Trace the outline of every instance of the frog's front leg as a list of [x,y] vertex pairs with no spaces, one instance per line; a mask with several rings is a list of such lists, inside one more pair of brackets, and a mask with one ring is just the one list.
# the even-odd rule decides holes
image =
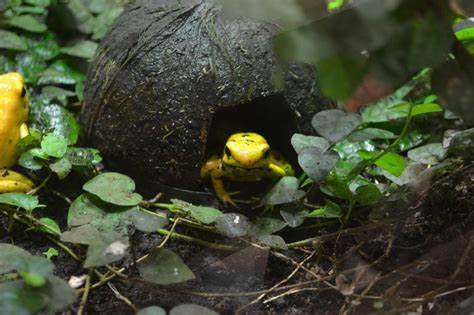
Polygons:
[[230,204],[237,208],[238,208],[237,204],[232,200],[231,196],[225,189],[223,178],[211,175],[211,178],[213,186],[214,189],[219,199],[225,204]]
[[215,192],[219,199],[226,204],[230,204],[236,207],[238,207],[232,199],[230,194],[225,190],[224,179],[223,181],[224,175],[222,169],[222,161],[217,156],[213,156],[202,166],[201,171],[201,178],[211,178],[212,184]]

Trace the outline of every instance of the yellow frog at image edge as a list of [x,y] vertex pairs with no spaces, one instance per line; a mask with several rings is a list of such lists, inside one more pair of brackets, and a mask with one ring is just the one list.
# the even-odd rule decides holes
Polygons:
[[225,145],[222,157],[213,156],[201,167],[201,178],[211,178],[214,189],[219,199],[225,203],[235,204],[230,195],[226,190],[224,186],[224,180],[243,182],[253,182],[265,179],[278,179],[284,176],[294,176],[294,171],[291,165],[278,152],[271,150],[270,146],[264,137],[256,133],[247,132],[233,134],[229,137]]
[[31,180],[20,174],[6,169],[15,164],[18,157],[16,147],[20,140],[28,134],[28,128],[26,124],[28,118],[29,106],[28,96],[27,96],[23,77],[18,73],[7,73],[0,76],[0,193],[7,192],[26,192],[32,189],[34,186]]

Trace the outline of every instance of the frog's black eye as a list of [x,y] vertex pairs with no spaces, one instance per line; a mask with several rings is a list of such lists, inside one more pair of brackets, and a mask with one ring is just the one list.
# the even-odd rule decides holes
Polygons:
[[24,98],[25,97],[27,92],[24,86],[21,93],[21,97]]
[[230,150],[226,145],[224,150],[225,152],[225,154],[229,157],[233,156],[232,155]]

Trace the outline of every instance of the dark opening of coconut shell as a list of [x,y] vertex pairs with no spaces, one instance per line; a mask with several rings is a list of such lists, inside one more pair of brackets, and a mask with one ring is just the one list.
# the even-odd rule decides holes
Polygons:
[[226,16],[215,2],[206,0],[166,1],[139,0],[127,7],[103,40],[88,73],[83,118],[87,137],[91,145],[100,149],[109,162],[108,168],[127,173],[136,180],[140,191],[152,194],[169,187],[202,192],[204,186],[200,176],[201,165],[211,153],[222,152],[223,143],[231,133],[241,131],[255,131],[263,134],[274,147],[294,162],[294,154],[289,142],[293,132],[310,133],[310,118],[319,110],[330,107],[332,103],[320,96],[311,69],[303,65],[281,65],[272,47],[271,37],[278,33],[278,27],[267,22]]

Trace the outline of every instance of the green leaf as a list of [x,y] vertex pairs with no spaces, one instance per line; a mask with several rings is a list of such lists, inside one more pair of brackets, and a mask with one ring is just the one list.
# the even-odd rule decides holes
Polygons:
[[60,23],[65,24],[68,28],[72,28],[79,31],[84,34],[90,34],[93,28],[96,21],[94,17],[88,9],[87,6],[88,1],[78,0],[68,0],[70,1],[59,3],[63,6],[59,6],[60,14]]
[[[409,112],[410,103],[404,102],[399,103],[383,107],[376,104],[371,107],[369,107],[363,111],[362,116],[364,122],[383,122],[390,121],[396,119],[407,117]],[[438,104],[431,103],[427,104],[420,104],[413,106],[412,111],[412,116],[422,115],[424,114],[442,112],[442,108]]]
[[279,231],[286,227],[287,223],[279,219],[268,217],[262,217],[256,219],[252,224],[250,231],[249,230],[249,235],[256,237],[258,237],[266,235],[270,235]]
[[27,285],[34,287],[43,287],[46,283],[46,277],[51,276],[54,268],[53,264],[49,261],[42,257],[31,255],[27,257],[11,257],[12,263],[14,265],[14,269],[21,275]]
[[75,86],[75,93],[79,101],[82,102],[84,99],[84,82],[80,81]]
[[35,33],[42,33],[46,31],[48,29],[46,25],[38,21],[34,16],[30,15],[19,15],[21,16],[16,16],[12,17],[5,22],[9,25],[16,27],[23,30]]
[[437,164],[445,158],[447,151],[448,150],[443,147],[442,143],[431,143],[408,151],[408,158],[414,161],[419,163],[432,165]]
[[230,238],[241,237],[247,235],[250,227],[250,223],[247,217],[241,214],[235,213],[226,213],[216,219],[215,226],[219,232]]
[[269,246],[271,248],[279,250],[287,250],[288,248],[287,244],[286,243],[282,237],[277,235],[263,235],[258,238],[258,242],[263,245],[265,246]]
[[427,103],[429,104],[423,104],[415,105],[412,110],[412,116],[415,116],[429,113],[433,113],[442,112],[443,110],[440,105],[432,103]]
[[349,188],[347,180],[345,176],[343,176],[337,172],[332,171],[326,178],[322,185],[320,187],[321,191],[326,194],[330,196],[342,198],[350,201],[354,198],[353,194]]
[[218,313],[214,311],[200,305],[194,304],[180,304],[180,305],[173,307],[169,313],[169,315],[218,315]]
[[422,134],[418,131],[417,130],[413,130],[400,139],[398,143],[397,149],[402,152],[407,151],[419,145],[425,141],[426,140],[430,138],[430,135],[426,134]]
[[307,210],[299,211],[295,211],[291,205],[285,209],[280,210],[280,214],[283,219],[288,225],[288,226],[293,228],[299,226],[304,223],[304,216],[309,213],[308,212]]
[[138,315],[167,315],[166,311],[162,308],[158,306],[150,306],[140,310],[135,314]]
[[38,198],[39,197],[21,193],[4,193],[0,195],[0,204],[5,204],[10,205],[15,207],[19,207],[25,210],[30,214],[34,209],[45,206],[39,204]]
[[49,156],[57,158],[62,158],[66,152],[68,144],[66,139],[61,135],[53,134],[55,133],[50,133],[43,137],[43,138],[41,142],[41,150]]
[[64,157],[53,163],[49,165],[50,169],[57,174],[59,179],[63,179],[67,177],[67,175],[71,172],[72,168],[72,165],[68,159]]
[[128,215],[132,225],[140,231],[146,233],[156,232],[159,229],[165,227],[169,223],[164,213],[162,213],[162,216],[154,215],[141,210],[139,211],[133,211]]
[[198,206],[194,206],[190,208],[190,213],[193,218],[204,224],[210,224],[215,222],[217,218],[221,216],[223,213],[217,209],[210,207]]
[[40,227],[40,231],[41,230],[45,232],[56,236],[61,234],[61,231],[59,226],[53,219],[46,217],[44,217],[39,220],[42,224],[46,226],[47,227]]
[[26,284],[32,287],[38,288],[44,286],[46,283],[46,278],[38,274],[27,272],[23,272],[20,274],[24,280]]
[[70,243],[88,245],[92,243],[96,239],[100,238],[100,232],[94,225],[90,224],[86,224],[78,227],[72,228],[71,230],[63,232],[60,237],[61,241]]
[[76,57],[87,59],[91,59],[94,55],[98,45],[97,43],[89,40],[83,40],[78,42],[71,46],[61,48],[61,52],[64,54]]
[[381,174],[394,183],[399,186],[402,186],[410,183],[415,181],[419,178],[419,174],[427,168],[424,165],[419,163],[409,162],[405,169],[401,175],[397,177],[382,169]]
[[341,159],[350,160],[356,159],[360,159],[358,152],[362,150],[365,151],[372,152],[376,150],[376,144],[373,140],[369,140],[358,142],[351,142],[347,139],[344,140],[333,145],[332,150],[337,152]]
[[110,230],[101,232],[98,237],[93,239],[88,245],[87,257],[84,263],[84,268],[88,268],[102,266],[114,262],[121,260],[127,253],[129,246],[128,238],[127,240],[122,234]]
[[364,128],[364,129],[353,132],[347,139],[352,142],[357,142],[376,139],[393,139],[397,137],[393,132],[387,130],[376,128]]
[[276,205],[290,203],[299,200],[304,197],[305,193],[304,191],[298,189],[299,185],[298,179],[295,177],[285,176],[280,179],[265,196],[263,199],[263,203],[267,205]]
[[108,231],[112,230],[117,231],[124,235],[127,235],[127,228],[131,223],[133,219],[131,216],[134,211],[141,211],[136,207],[121,207],[104,203],[96,197],[90,194],[84,194],[75,199],[69,209],[67,220],[69,228],[87,224],[91,224],[101,231]]
[[75,94],[75,93],[68,90],[64,89],[54,86],[46,86],[42,88],[42,95],[50,99],[54,99],[59,101],[63,106],[67,105],[68,98],[76,95]]
[[28,46],[29,50],[28,54],[31,54],[38,58],[38,59],[48,61],[53,59],[60,54],[60,49],[55,33],[48,32],[40,36],[32,38],[30,37],[28,42]]
[[349,98],[360,84],[367,71],[367,62],[364,58],[360,57],[333,56],[319,62],[317,66],[319,77],[319,82],[324,95],[332,99],[344,100]]
[[306,217],[311,218],[338,218],[342,217],[343,213],[341,208],[338,204],[333,202],[329,200],[326,200],[326,204],[324,207],[314,210],[308,214],[307,213]]
[[27,47],[25,42],[21,37],[14,33],[9,31],[1,30],[0,28],[0,48],[5,49],[21,51],[23,51],[27,50]]
[[75,70],[70,66],[63,60],[57,60],[52,64],[43,72],[41,77],[38,82],[38,84],[44,85],[54,84],[72,85],[85,80],[85,75],[80,72]]
[[19,159],[18,164],[23,167],[27,169],[34,170],[39,170],[43,168],[43,164],[35,158],[35,157],[30,150],[22,154]]
[[455,32],[456,38],[461,41],[468,40],[473,40],[474,38],[474,24],[473,26],[467,27],[462,28]]
[[170,250],[163,248],[157,248],[152,250],[146,259],[138,264],[138,269],[142,278],[147,281],[161,285],[166,285],[180,283],[195,279],[195,275],[193,273],[184,263],[179,256]]
[[171,199],[171,202],[175,205],[179,207],[184,211],[188,212],[192,217],[202,223],[206,224],[210,224],[215,222],[217,218],[223,214],[220,210],[211,207],[197,206],[187,202],[177,199]]
[[375,204],[381,199],[382,195],[380,191],[377,187],[377,186],[371,183],[367,183],[367,184],[357,187],[356,192],[355,190],[356,200],[359,204],[366,206],[374,205]]
[[320,183],[329,173],[334,167],[338,161],[339,157],[335,152],[331,151],[321,152],[318,148],[314,147],[308,147],[301,152],[298,156],[298,162],[300,166],[311,179],[317,183]]
[[65,156],[73,166],[87,166],[99,163],[103,160],[99,153],[98,149],[82,148],[70,147],[67,151]]
[[117,7],[102,13],[98,15],[93,25],[93,29],[92,30],[93,34],[92,39],[97,40],[102,38],[106,33],[112,25],[116,18],[123,12],[123,8],[121,7]]
[[16,268],[18,259],[27,259],[32,256],[32,255],[25,250],[19,247],[9,244],[4,243],[0,243],[0,274],[5,274],[14,271]]
[[139,204],[142,200],[142,196],[134,192],[135,188],[135,182],[128,176],[118,173],[111,172],[101,174],[88,181],[83,187],[84,190],[99,197],[102,200],[109,203],[121,206],[134,206]]
[[122,1],[120,0],[91,0],[89,4],[88,5],[89,10],[93,13],[98,14],[109,11],[115,8],[119,5],[120,5]]
[[321,150],[321,152],[327,151],[329,149],[330,145],[328,141],[322,137],[308,136],[302,134],[298,134],[298,133],[293,135],[291,139],[291,143],[297,154],[301,153],[302,150],[308,147],[316,147]]
[[330,110],[325,110],[318,113],[313,117],[312,122],[312,126],[319,134],[333,143],[337,142],[341,140],[347,136],[359,126],[362,122],[360,115],[353,113],[347,113],[341,110],[332,109]]
[[46,258],[47,259],[51,261],[53,257],[58,257],[59,255],[59,251],[57,249],[49,247],[48,250],[42,253]]
[[[396,153],[392,152],[387,152],[375,161],[376,165],[384,169],[393,175],[399,177],[403,172],[406,166],[406,162],[405,158]],[[361,151],[359,153],[362,158],[367,159],[372,159],[379,154],[375,152],[371,152]]]
[[327,4],[327,9],[330,11],[335,10],[341,8],[344,4],[344,0],[329,0]]
[[39,121],[41,124],[36,127],[41,130],[45,132],[51,132],[57,135],[62,136],[67,139],[67,145],[74,145],[77,141],[79,134],[80,128],[78,123],[74,117],[73,114],[64,108],[58,105],[50,105],[43,108],[39,114],[37,121]]
[[24,0],[25,3],[35,6],[45,7],[49,7],[51,3],[51,0]]

